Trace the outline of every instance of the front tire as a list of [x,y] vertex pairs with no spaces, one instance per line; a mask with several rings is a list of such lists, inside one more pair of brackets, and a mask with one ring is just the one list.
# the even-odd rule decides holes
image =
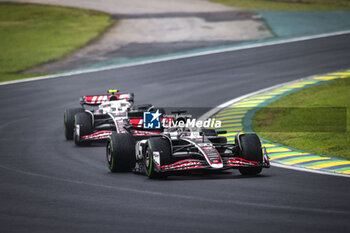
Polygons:
[[[240,153],[242,158],[247,160],[250,161],[254,161],[259,163],[260,165],[263,161],[263,156],[260,139],[259,138],[256,134],[241,134],[240,136],[236,135],[235,141],[236,145],[240,145]],[[244,168],[239,168],[240,173],[243,175],[248,175],[250,176],[257,175],[262,172],[262,167],[246,167]]]
[[64,113],[64,118],[65,136],[66,140],[73,140],[74,136],[74,123],[75,119],[74,118],[77,113],[85,112],[83,108],[72,108],[70,109],[66,109]]
[[77,146],[84,146],[90,144],[88,143],[90,142],[81,140],[83,136],[91,134],[93,130],[92,122],[92,118],[90,114],[86,112],[82,112],[84,113],[79,113],[75,115],[75,122],[74,127],[75,125],[74,136],[74,141]]
[[[160,166],[168,165],[172,163],[172,155],[170,143],[168,139],[163,137],[155,137],[153,138],[149,138],[148,142],[148,146],[145,153],[144,160],[145,174],[150,178],[165,178],[166,174],[165,173],[161,173],[157,171],[156,166],[162,167]],[[158,152],[159,154],[159,159],[154,159],[154,154],[156,157]]]
[[122,134],[113,132],[111,136],[107,139],[106,153],[108,165],[111,172],[122,172],[131,171],[135,166],[136,161],[135,146],[135,140],[132,135],[128,133]]

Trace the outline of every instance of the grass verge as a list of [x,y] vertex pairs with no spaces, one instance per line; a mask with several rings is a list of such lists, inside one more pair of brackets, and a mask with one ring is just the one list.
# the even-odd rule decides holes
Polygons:
[[253,130],[259,134],[262,138],[298,149],[305,151],[334,156],[350,159],[350,78],[346,78],[319,85],[304,89],[281,98],[258,111],[253,120]]
[[0,82],[37,76],[39,74],[23,74],[22,71],[42,63],[58,59],[70,53],[83,46],[101,33],[115,21],[107,14],[95,11],[71,8],[41,5],[9,3],[0,3]]
[[350,2],[347,0],[210,0],[210,1],[224,4],[243,9],[250,10],[263,10],[286,11],[298,11],[302,10],[306,11],[333,10],[350,10]]

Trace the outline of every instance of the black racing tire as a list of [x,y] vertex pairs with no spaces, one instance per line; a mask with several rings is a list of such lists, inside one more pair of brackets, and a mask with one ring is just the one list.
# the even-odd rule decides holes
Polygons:
[[205,136],[218,136],[218,135],[215,130],[215,129],[202,128],[201,130]]
[[[85,112],[83,112],[75,115],[75,119],[74,126],[75,130],[74,131],[74,141],[77,146],[84,146],[89,144],[89,142],[87,141],[83,141],[82,142],[81,137],[87,135],[92,134],[93,130],[92,121],[92,117],[89,113]],[[77,125],[79,125],[79,133],[76,132]]]
[[154,137],[148,139],[148,145],[145,153],[144,160],[145,174],[150,178],[164,178],[166,177],[166,173],[160,173],[156,171],[155,166],[155,161],[153,161],[153,152],[159,152],[159,157],[160,155],[159,162],[160,162],[159,166],[162,166],[172,164],[172,155],[170,143],[168,139],[164,137]]
[[70,109],[66,109],[64,113],[64,118],[65,136],[66,140],[73,140],[74,136],[74,123],[75,119],[74,118],[77,113],[85,112],[83,108],[72,108]]
[[[264,162],[263,161],[263,156],[260,139],[259,138],[256,134],[243,134],[239,136],[239,143],[238,140],[238,136],[236,136],[235,140],[240,146],[240,154],[242,158],[250,161],[254,161],[260,163]],[[249,167],[245,168],[240,168],[239,170],[242,175],[256,175],[258,174],[262,171],[262,167]]]
[[127,133],[119,133],[113,132],[111,136],[108,138],[106,148],[106,154],[108,166],[111,172],[126,172],[130,171],[134,168],[136,163],[135,144],[135,139],[131,134]]

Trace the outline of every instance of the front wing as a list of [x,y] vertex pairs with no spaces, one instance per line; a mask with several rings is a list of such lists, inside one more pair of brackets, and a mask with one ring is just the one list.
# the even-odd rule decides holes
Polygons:
[[159,172],[177,171],[190,170],[224,170],[232,168],[253,167],[258,167],[269,168],[270,166],[269,160],[265,158],[263,162],[259,163],[254,161],[250,161],[237,157],[222,157],[223,163],[223,167],[218,169],[214,168],[211,167],[205,160],[191,159],[187,159],[175,162],[176,163],[161,166],[156,164],[156,167]]
[[[105,140],[111,135],[113,131],[111,130],[101,130],[88,135],[82,135],[80,139],[80,141],[103,141]],[[146,137],[154,135],[157,135],[161,132],[159,131],[148,131],[138,130],[134,130],[133,132],[132,130],[132,135],[136,137]],[[119,133],[126,133],[126,131],[124,130]]]

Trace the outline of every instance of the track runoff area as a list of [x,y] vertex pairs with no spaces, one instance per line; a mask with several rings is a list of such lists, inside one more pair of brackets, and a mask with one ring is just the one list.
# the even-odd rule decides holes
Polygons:
[[[249,94],[229,101],[203,115],[201,118],[204,119],[210,116],[211,121],[214,119],[221,122],[221,126],[216,129],[222,131],[228,131],[221,136],[227,136],[228,142],[234,142],[235,136],[240,131],[252,132],[252,120],[256,112],[270,103],[286,95],[305,88],[339,79],[350,78],[350,69],[347,70],[310,77],[282,84]],[[290,169],[323,174],[350,177],[350,161],[342,158],[324,155],[320,155],[288,147],[279,143],[275,143],[262,138],[262,146],[265,147],[271,161],[272,165]],[[344,116],[346,116],[346,109]]]

